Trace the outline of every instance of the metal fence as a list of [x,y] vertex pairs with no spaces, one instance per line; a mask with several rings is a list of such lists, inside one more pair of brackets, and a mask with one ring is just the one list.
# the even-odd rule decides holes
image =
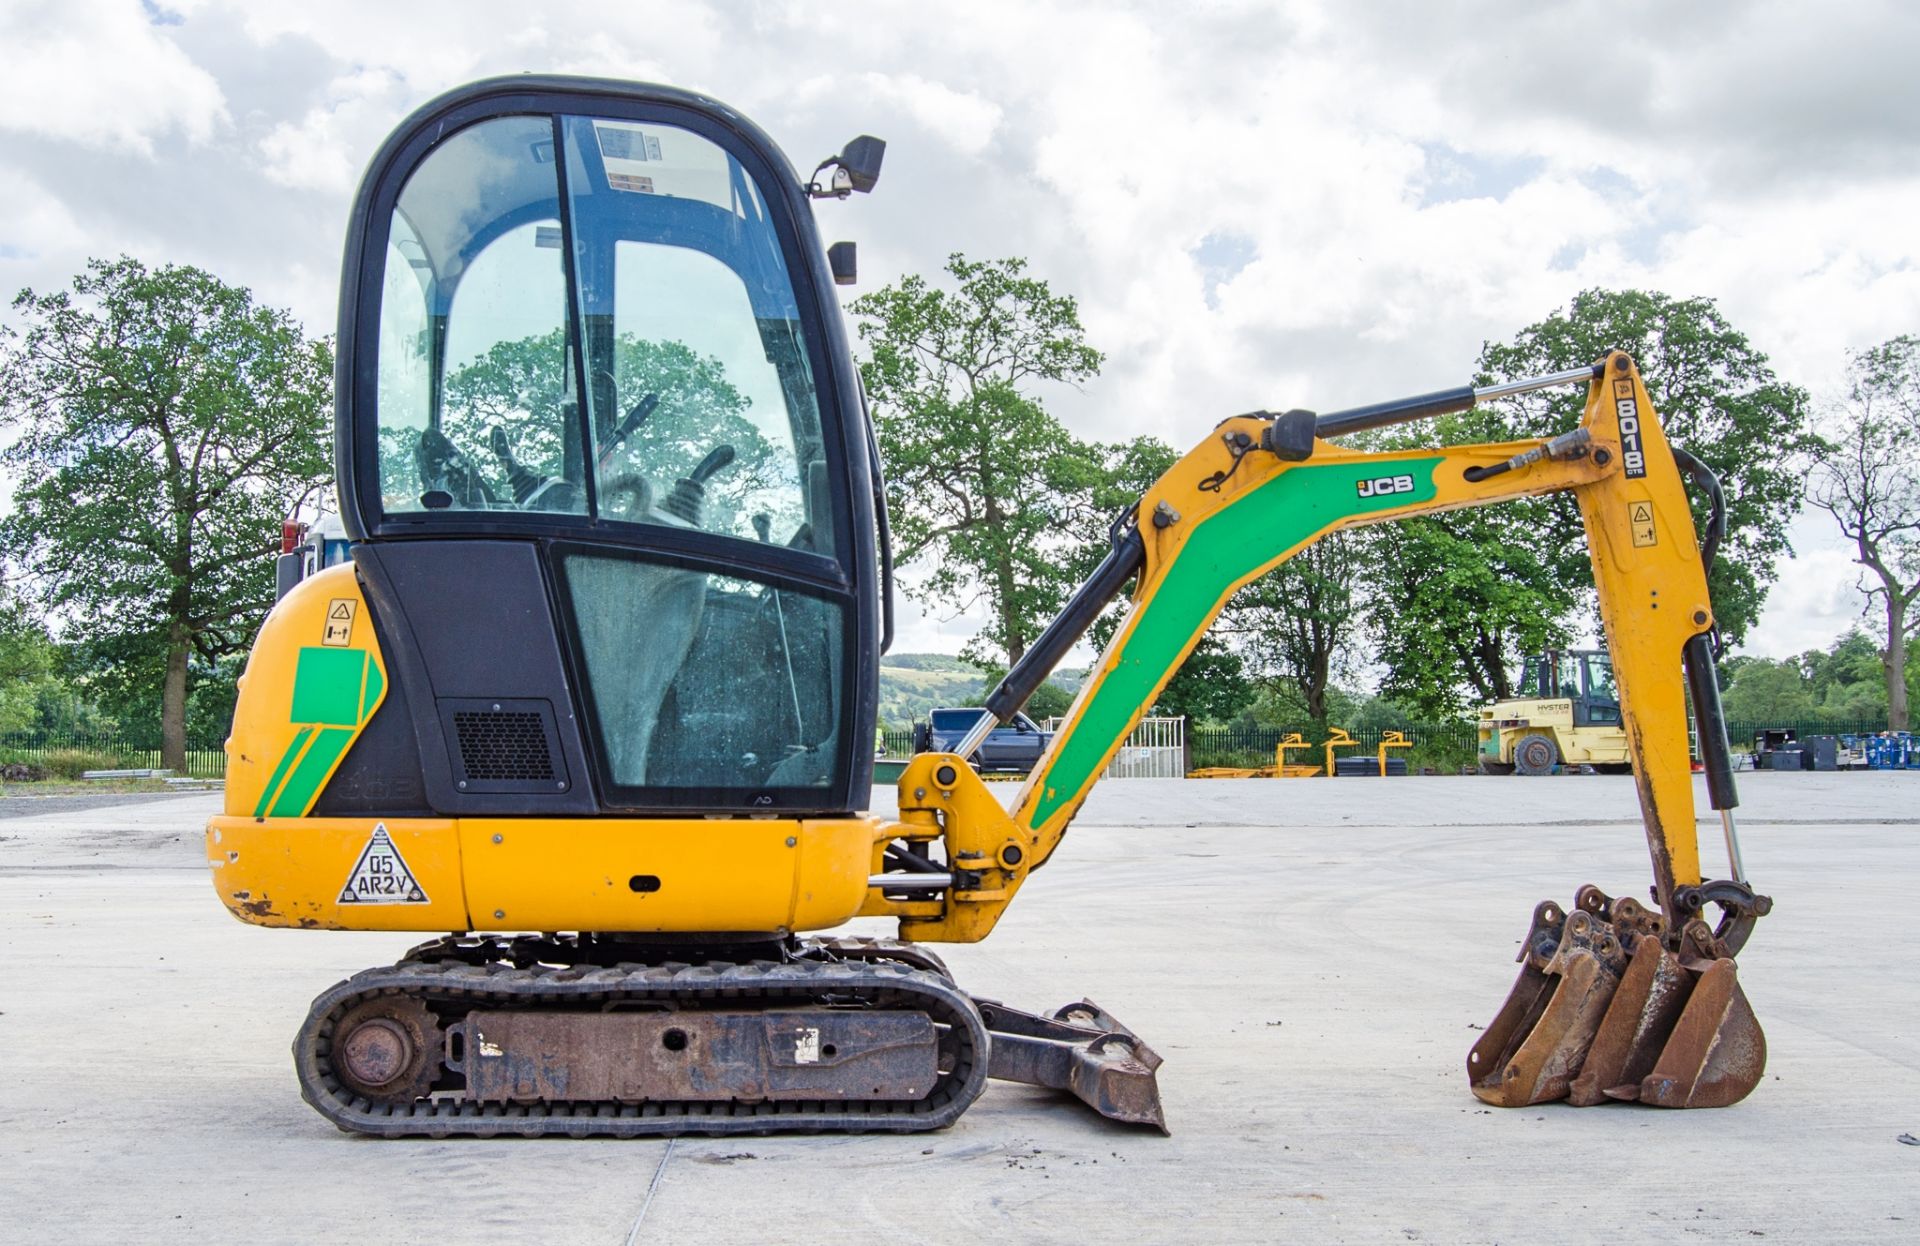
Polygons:
[[[155,769],[162,767],[162,748],[157,733],[83,734],[48,732],[23,732],[0,735],[0,764],[24,764],[38,768],[55,778],[77,778],[84,770]],[[189,740],[187,746],[187,773],[195,777],[224,777],[226,758],[222,741]]]
[[[1142,719],[1115,755],[1104,773],[1105,778],[1184,778],[1188,768],[1186,762],[1186,734],[1187,720],[1183,717]],[[1060,720],[1054,719],[1047,724],[1048,730],[1057,730]]]
[[1884,716],[1876,719],[1822,719],[1729,721],[1728,734],[1732,746],[1736,751],[1751,748],[1755,737],[1764,730],[1792,729],[1801,740],[1822,735],[1841,736],[1845,735],[1860,736],[1878,735],[1888,730],[1888,723]]
[[[1298,726],[1272,727],[1237,725],[1195,728],[1190,732],[1192,768],[1219,767],[1260,767],[1274,764],[1276,747],[1283,737],[1297,733],[1312,747],[1291,754],[1288,761],[1305,764],[1318,764],[1324,759],[1320,750],[1329,732],[1311,723]],[[1388,731],[1403,731],[1416,750],[1444,749],[1455,753],[1470,753],[1477,745],[1477,726],[1469,720],[1357,729],[1349,732],[1357,747],[1344,750],[1345,755],[1370,755],[1378,752],[1382,736]]]

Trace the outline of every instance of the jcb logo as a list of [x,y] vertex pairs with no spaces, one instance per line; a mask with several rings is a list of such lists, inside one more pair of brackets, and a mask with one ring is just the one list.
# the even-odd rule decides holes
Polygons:
[[1413,476],[1406,474],[1387,477],[1380,477],[1360,480],[1357,484],[1358,496],[1362,498],[1376,497],[1413,492],[1415,487]]

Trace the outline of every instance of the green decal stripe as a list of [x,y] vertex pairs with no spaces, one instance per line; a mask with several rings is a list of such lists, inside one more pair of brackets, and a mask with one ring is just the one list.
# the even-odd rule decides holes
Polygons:
[[[1340,520],[1432,500],[1436,494],[1433,476],[1440,458],[1304,465],[1287,470],[1197,525],[1149,601],[1119,640],[1120,650],[1054,754],[1043,775],[1030,788],[1033,807],[1027,824],[1038,829],[1070,801],[1076,800],[1125,739],[1180,660],[1214,618],[1229,592],[1261,571],[1278,553],[1294,548]],[[1413,489],[1361,497],[1357,489],[1362,481],[1412,475]]]
[[384,683],[379,664],[368,655],[366,665],[365,684],[360,707],[360,722],[362,726],[370,718],[384,691]]
[[357,732],[352,728],[323,727],[273,803],[270,816],[283,817],[296,817],[304,815],[316,797],[320,787]]
[[361,722],[366,667],[370,665],[369,656],[362,650],[340,648],[304,647],[299,651],[289,716],[291,722],[331,726],[358,727]]
[[295,736],[283,754],[261,795],[255,811],[254,817],[266,817],[268,809],[286,774],[314,732],[313,727],[303,727]]

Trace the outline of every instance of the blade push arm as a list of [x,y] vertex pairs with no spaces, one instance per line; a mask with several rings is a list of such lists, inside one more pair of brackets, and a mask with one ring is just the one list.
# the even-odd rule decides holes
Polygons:
[[[1448,391],[1304,422],[1305,413],[1230,419],[1165,474],[1144,496],[1102,569],[1104,597],[1091,584],[1035,648],[1050,667],[1075,642],[1121,581],[1134,578],[1132,608],[1077,697],[1061,729],[1008,813],[961,760],[969,750],[918,756],[899,781],[902,828],[909,840],[945,839],[952,881],[943,898],[886,899],[904,894],[877,888],[866,912],[899,916],[903,936],[926,940],[971,941],[985,935],[1030,871],[1048,859],[1100,773],[1235,591],[1335,530],[1562,490],[1575,493],[1585,522],[1662,904],[1700,881],[1681,676],[1682,649],[1712,629],[1711,607],[1680,474],[1632,361],[1618,353],[1594,367],[1537,379],[1524,387],[1588,380],[1588,402],[1579,428],[1554,440],[1363,453],[1310,435],[1326,425],[1345,432],[1473,405],[1476,390]],[[994,715],[1011,714],[1037,679],[1017,666],[988,704]]]

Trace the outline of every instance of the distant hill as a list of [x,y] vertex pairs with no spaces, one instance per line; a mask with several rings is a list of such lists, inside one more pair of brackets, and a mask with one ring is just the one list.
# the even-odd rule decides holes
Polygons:
[[[881,660],[879,675],[879,721],[884,727],[903,728],[925,718],[932,708],[958,706],[979,700],[987,690],[985,672],[958,657],[939,654],[887,654]],[[1064,669],[1056,671],[1049,681],[1074,693],[1087,672],[1083,669]]]
[[979,668],[957,656],[942,654],[889,653],[882,658],[882,665],[917,671],[979,674]]
[[962,705],[983,695],[985,691],[985,675],[978,667],[948,655],[932,654],[888,654],[882,658],[879,674],[879,721],[885,726],[903,728],[925,718],[930,710],[937,707]]

